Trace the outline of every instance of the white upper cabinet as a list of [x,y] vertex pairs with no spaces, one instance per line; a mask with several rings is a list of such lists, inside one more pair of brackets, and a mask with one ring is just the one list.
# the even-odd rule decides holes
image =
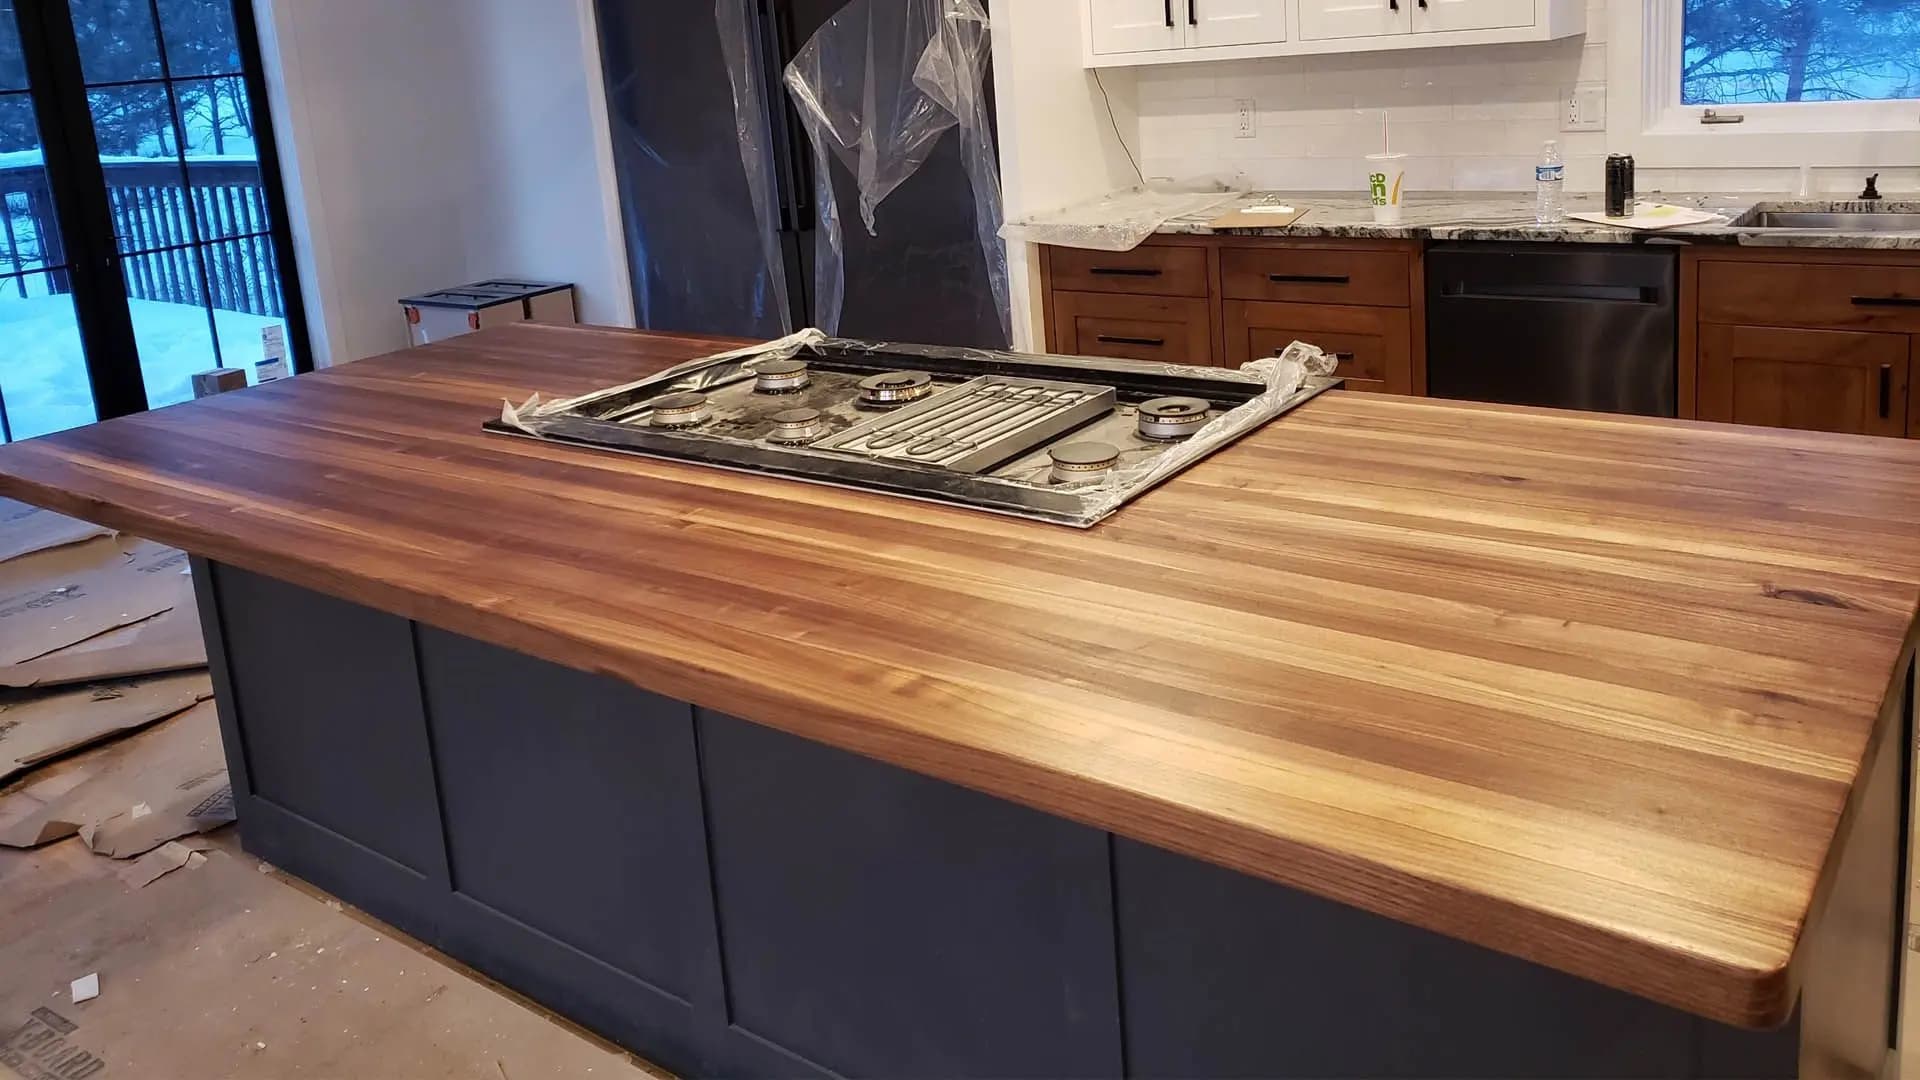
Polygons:
[[1287,38],[1286,6],[1279,0],[1175,0],[1176,8],[1183,8],[1189,26],[1188,47],[1206,47],[1284,42]]
[[1297,0],[1301,37],[1308,41],[1323,41],[1339,39],[1404,34],[1412,27],[1409,8],[1418,0]]
[[1085,16],[1085,62],[1088,67],[1177,63],[1207,60],[1546,41],[1584,33],[1587,0],[1079,0]]
[[[1089,33],[1093,52],[1101,55],[1182,48],[1186,43],[1185,0],[1087,0],[1090,5]],[[1176,19],[1176,5],[1181,9]]]
[[1412,30],[1418,33],[1529,27],[1536,21],[1536,0],[1412,0],[1414,7],[1412,14]]

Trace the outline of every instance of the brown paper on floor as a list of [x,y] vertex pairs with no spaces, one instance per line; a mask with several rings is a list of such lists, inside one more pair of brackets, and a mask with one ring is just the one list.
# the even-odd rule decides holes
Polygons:
[[125,537],[92,539],[0,563],[0,666],[17,664],[122,626],[148,619],[177,605],[180,595],[179,583],[189,562],[184,552],[152,542]]
[[0,562],[97,537],[114,536],[113,530],[10,499],[0,498]]
[[203,670],[146,678],[124,679],[47,692],[0,692],[0,783],[41,763],[120,733],[130,731],[175,714],[213,696],[210,675]]
[[207,701],[134,735],[39,770],[0,795],[0,846],[32,847],[78,833],[93,852],[128,859],[178,837],[215,828],[234,820],[231,789],[228,785],[214,702]]
[[18,664],[0,667],[0,687],[46,687],[118,677],[159,673],[206,666],[207,659],[190,577],[182,575],[176,583],[180,593],[171,609],[143,621],[115,629]]
[[[531,1080],[541,1077],[634,1080],[652,1076],[606,1045],[552,1020],[449,962],[267,873],[222,835],[197,869],[180,869],[138,889],[119,877],[128,866],[95,857],[73,842],[27,852],[0,851],[0,1063],[14,1055],[35,1068],[83,1052],[106,1064],[90,1080],[238,1077],[374,1078],[380,1080]],[[98,971],[102,996],[77,1006],[67,1000],[71,979]]]

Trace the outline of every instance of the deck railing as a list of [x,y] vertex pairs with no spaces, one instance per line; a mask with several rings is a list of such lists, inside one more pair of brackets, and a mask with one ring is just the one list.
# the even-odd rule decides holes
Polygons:
[[[285,316],[281,279],[269,232],[269,217],[257,162],[189,159],[184,175],[178,162],[158,159],[103,162],[113,225],[123,251],[123,273],[130,298],[198,306],[210,300],[213,308],[279,318]],[[52,199],[43,167],[35,163],[0,170],[0,274],[63,263]],[[30,294],[27,281],[19,278],[11,286],[22,297]],[[66,282],[57,278],[50,283],[53,292],[67,292]]]

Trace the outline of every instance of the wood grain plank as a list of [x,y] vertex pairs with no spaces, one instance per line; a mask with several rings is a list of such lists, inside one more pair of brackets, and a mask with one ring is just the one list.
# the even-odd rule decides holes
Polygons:
[[735,343],[580,327],[519,325],[1,448],[0,491],[298,584],[806,736],[1735,1023],[1765,1026],[1793,1009],[1810,917],[1819,912],[1896,669],[1911,652],[1920,588],[1920,445],[1906,441],[1354,394],[1329,393],[1195,467],[1087,532],[837,489],[493,436],[478,427],[506,399],[581,393]]

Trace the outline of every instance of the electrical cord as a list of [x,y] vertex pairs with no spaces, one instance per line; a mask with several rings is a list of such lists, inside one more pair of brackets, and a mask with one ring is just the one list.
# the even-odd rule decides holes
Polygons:
[[1144,186],[1144,175],[1139,163],[1120,131],[1112,104],[1101,77],[1100,69],[1094,67],[1093,74],[1103,99],[1112,129],[1135,173],[1138,183]]

